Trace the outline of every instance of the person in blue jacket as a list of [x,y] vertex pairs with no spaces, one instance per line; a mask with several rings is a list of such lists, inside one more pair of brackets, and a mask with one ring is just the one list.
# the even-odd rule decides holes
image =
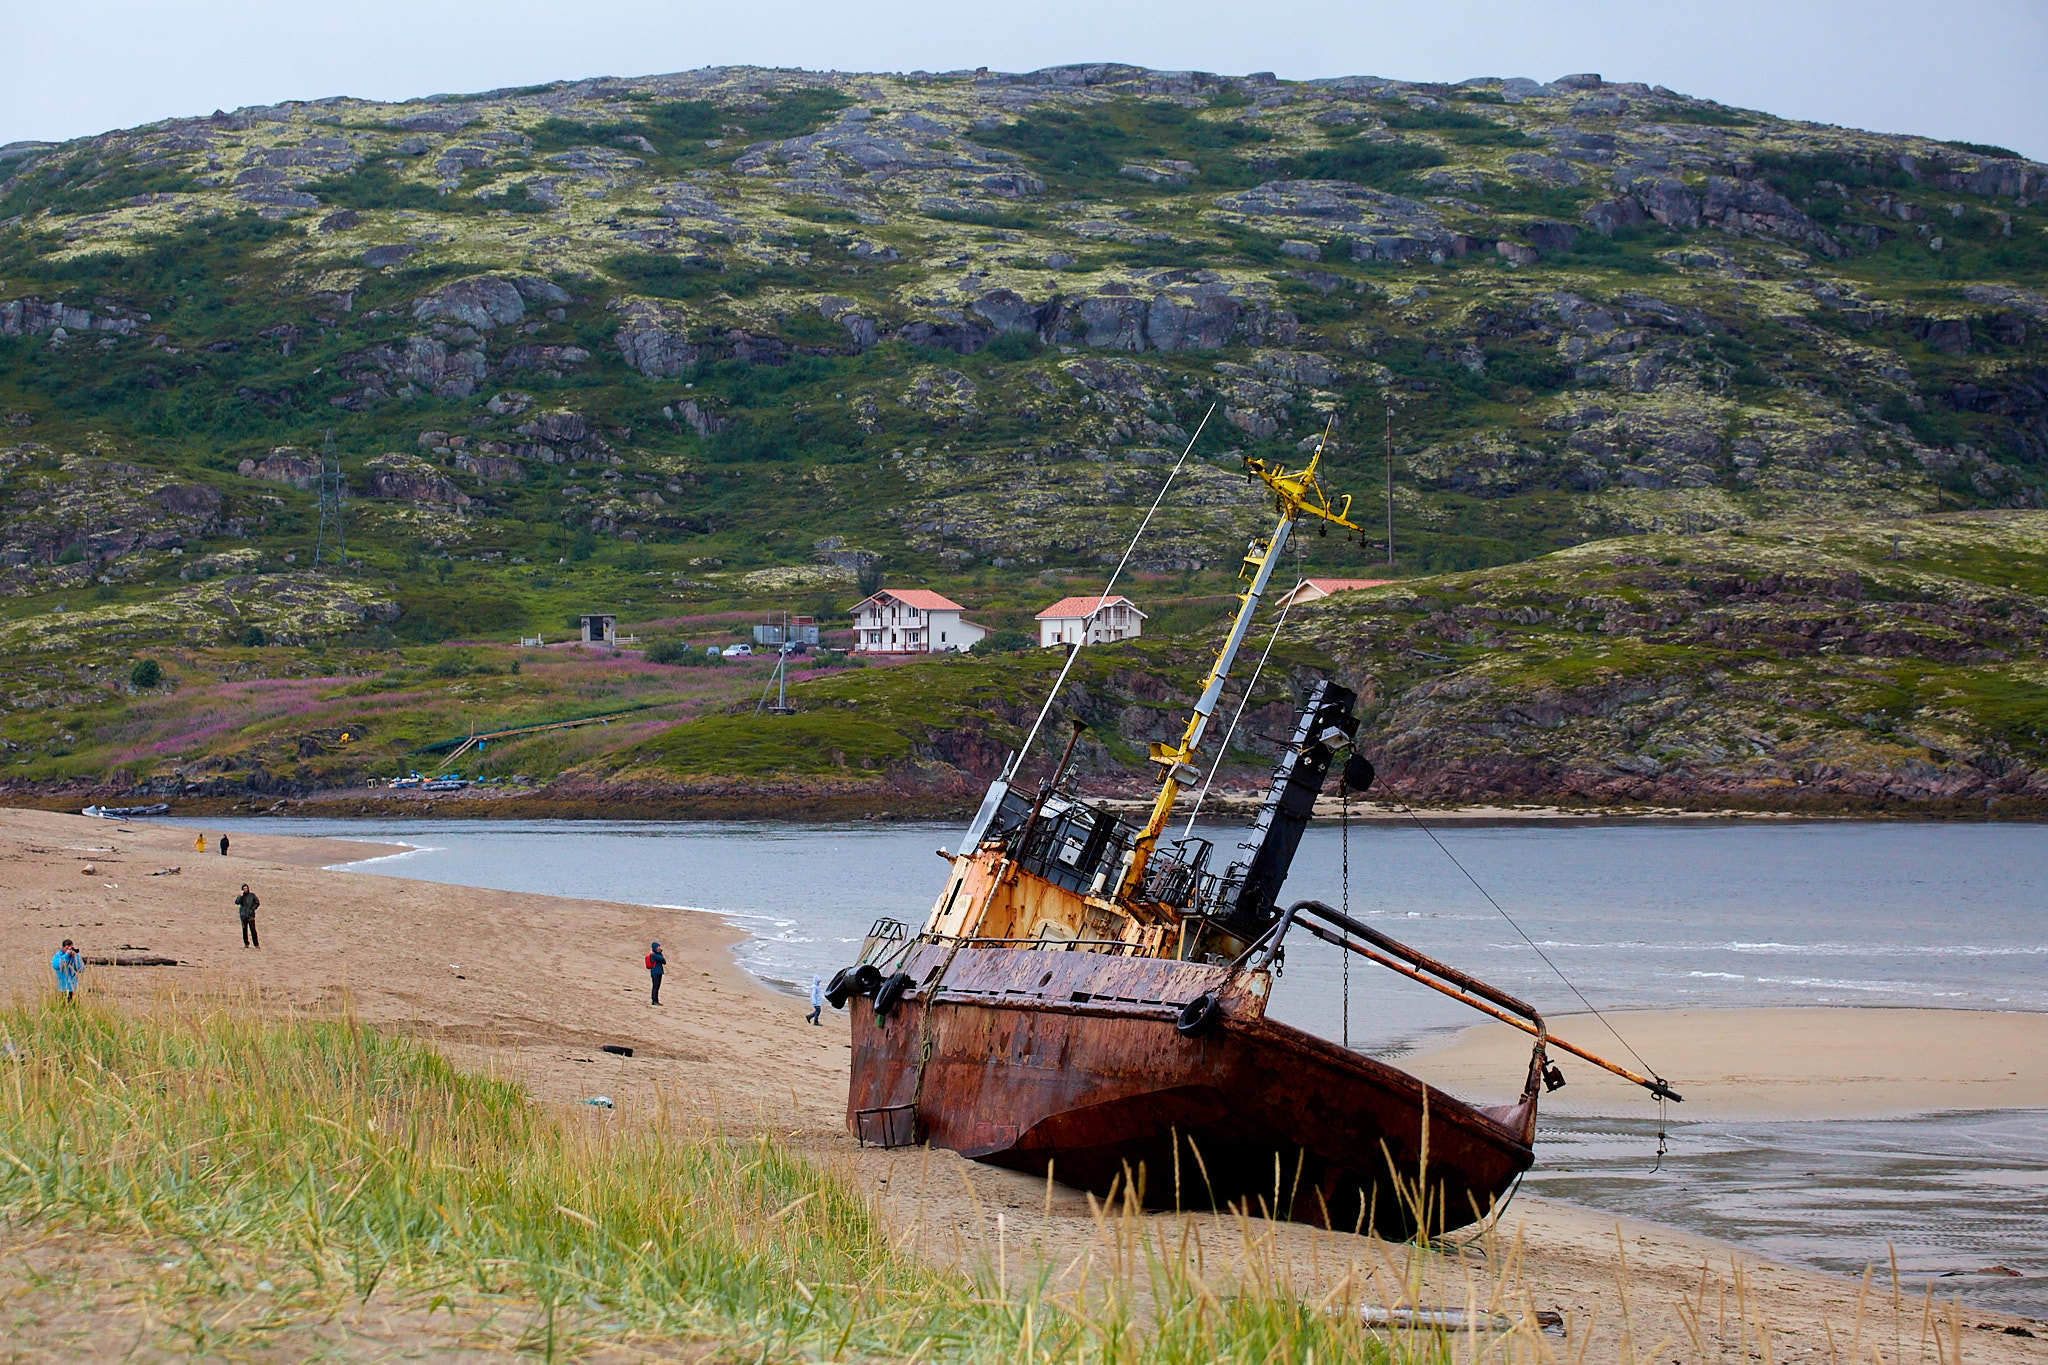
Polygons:
[[82,967],[81,957],[72,940],[67,937],[50,961],[62,998],[68,1003],[75,999],[76,982]]
[[645,960],[651,983],[651,1005],[660,1005],[659,995],[665,967],[665,958],[658,941],[651,942],[650,949]]

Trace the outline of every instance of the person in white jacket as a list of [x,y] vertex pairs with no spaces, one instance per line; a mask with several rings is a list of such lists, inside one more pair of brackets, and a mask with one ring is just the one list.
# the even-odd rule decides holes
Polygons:
[[824,1001],[824,994],[821,975],[813,974],[810,986],[810,1002],[812,1007],[807,1017],[809,1022],[816,1026],[821,1025],[820,1016]]

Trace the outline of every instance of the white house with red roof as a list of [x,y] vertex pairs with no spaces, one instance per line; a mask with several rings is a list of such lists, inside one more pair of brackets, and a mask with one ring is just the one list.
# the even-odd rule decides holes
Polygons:
[[1394,580],[1384,579],[1305,578],[1294,587],[1277,599],[1279,605],[1284,608],[1320,600],[1338,592],[1381,586]]
[[1056,602],[1037,614],[1041,647],[1075,644],[1092,644],[1139,637],[1145,615],[1127,597],[1117,596],[1071,596]]
[[923,654],[966,652],[987,635],[986,629],[963,619],[964,607],[937,592],[923,589],[884,589],[853,607],[853,651],[864,653]]

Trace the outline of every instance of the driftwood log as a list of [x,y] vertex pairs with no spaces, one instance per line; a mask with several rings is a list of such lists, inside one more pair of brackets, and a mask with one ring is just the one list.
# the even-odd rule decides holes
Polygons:
[[145,953],[117,953],[111,954],[83,955],[83,962],[90,965],[129,967],[175,966],[180,965],[179,960],[172,957]]

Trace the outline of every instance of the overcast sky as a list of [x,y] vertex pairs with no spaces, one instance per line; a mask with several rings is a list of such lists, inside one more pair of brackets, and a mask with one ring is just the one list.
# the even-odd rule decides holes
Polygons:
[[1029,68],[1103,60],[1230,73],[1270,70],[1289,78],[1360,74],[1442,82],[1483,75],[1555,76],[1589,70],[1801,119],[1999,144],[2048,160],[2048,0],[1562,0],[1473,0],[1393,5],[1302,0],[1028,0],[943,4],[920,0],[546,0],[0,0],[0,28],[14,54],[0,83],[0,141],[64,139],[179,115],[336,94],[395,99],[599,75],[642,75],[733,63],[863,71]]

